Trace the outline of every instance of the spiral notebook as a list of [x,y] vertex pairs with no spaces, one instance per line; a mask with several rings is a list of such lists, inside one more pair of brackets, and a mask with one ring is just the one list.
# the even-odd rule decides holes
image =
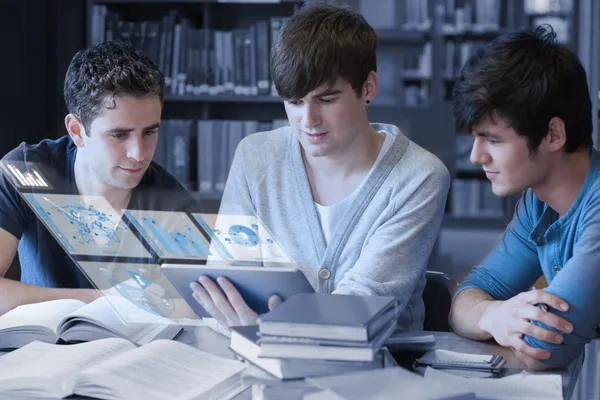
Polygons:
[[495,355],[475,354],[463,353],[440,349],[428,352],[420,358],[415,361],[415,366],[429,366],[436,369],[460,369],[477,370],[493,372],[499,372],[502,368],[505,362],[502,356]]

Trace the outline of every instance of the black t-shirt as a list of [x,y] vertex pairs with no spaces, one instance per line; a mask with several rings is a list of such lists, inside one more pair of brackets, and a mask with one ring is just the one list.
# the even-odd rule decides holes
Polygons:
[[[44,287],[65,288],[92,288],[91,284],[19,194],[8,178],[3,175],[0,178],[0,227],[20,239],[18,251],[21,268],[21,282]],[[56,140],[46,139],[35,145],[23,143],[6,155],[3,160],[31,162],[38,164],[52,177],[52,184],[57,193],[68,194],[78,194],[74,172],[74,164],[77,148],[68,135]],[[179,182],[158,164],[152,162],[138,186],[133,190],[128,209],[200,212],[200,205],[183,187]]]

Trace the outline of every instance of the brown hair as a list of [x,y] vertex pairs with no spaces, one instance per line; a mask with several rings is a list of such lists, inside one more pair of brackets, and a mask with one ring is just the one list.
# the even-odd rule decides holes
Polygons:
[[272,76],[276,87],[281,97],[285,99],[300,99],[323,84],[333,85],[340,77],[349,83],[360,97],[363,84],[371,71],[377,71],[376,55],[377,43],[377,35],[373,29],[360,14],[348,8],[320,3],[306,5],[293,15],[283,26],[278,39],[273,48],[271,59]]

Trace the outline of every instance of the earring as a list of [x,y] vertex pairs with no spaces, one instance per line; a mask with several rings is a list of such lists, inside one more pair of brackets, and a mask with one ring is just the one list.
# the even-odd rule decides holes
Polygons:
[[370,100],[367,99],[366,102],[366,104],[370,104]]

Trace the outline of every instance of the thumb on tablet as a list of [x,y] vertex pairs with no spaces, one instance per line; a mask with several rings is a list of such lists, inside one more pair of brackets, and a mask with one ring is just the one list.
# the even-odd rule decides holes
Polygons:
[[268,303],[269,310],[272,310],[283,303],[283,301],[279,295],[273,295],[269,298]]

